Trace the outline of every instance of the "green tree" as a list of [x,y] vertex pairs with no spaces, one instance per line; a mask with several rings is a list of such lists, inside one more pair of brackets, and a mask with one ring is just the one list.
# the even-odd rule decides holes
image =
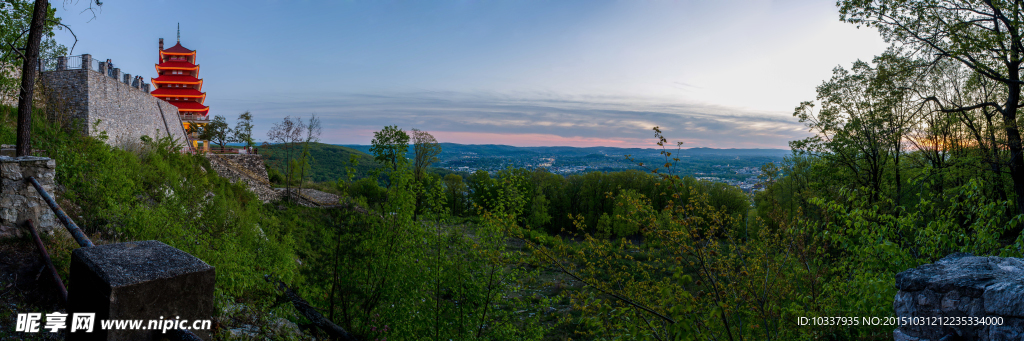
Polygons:
[[403,131],[396,126],[386,126],[386,127],[380,131],[374,133],[374,138],[371,142],[371,146],[370,150],[374,155],[376,160],[390,170],[397,170],[400,160],[405,160],[405,155],[408,149],[408,145],[410,137]]
[[855,62],[851,70],[840,67],[834,69],[832,79],[825,82],[817,88],[821,109],[815,112],[813,102],[803,102],[794,114],[816,134],[810,138],[790,143],[793,149],[831,160],[833,166],[843,171],[839,176],[852,179],[856,187],[867,187],[875,193],[870,197],[876,201],[881,199],[883,191],[890,191],[897,200],[901,196],[903,179],[900,162],[904,153],[903,144],[910,139],[909,132],[917,125],[918,107],[909,98],[914,84],[908,84],[916,75],[911,62],[896,56],[891,51],[876,58],[874,63]]
[[[23,48],[28,45],[28,36],[26,32],[30,27],[34,2],[30,2],[26,0],[5,0],[0,2],[0,67],[0,90],[0,98],[16,100],[21,79],[20,68]],[[52,60],[59,56],[67,55],[68,49],[54,40],[55,33],[53,29],[62,29],[60,18],[55,16],[56,10],[51,6],[47,12],[47,17],[43,23],[44,27],[39,48],[39,59],[44,60]]]
[[[274,124],[267,134],[267,138],[269,142],[279,145],[284,156],[278,164],[285,178],[285,184],[290,196],[292,180],[295,178],[296,171],[292,161],[301,150],[298,149],[298,145],[302,140],[303,135],[305,131],[305,125],[300,117],[293,120],[290,116],[286,116],[281,122]],[[269,148],[264,149],[269,151]]]
[[229,127],[224,116],[216,115],[208,124],[204,125],[198,137],[203,140],[209,140],[219,145],[221,149],[225,148],[226,143],[230,142],[232,130]]
[[477,207],[487,210],[492,209],[492,203],[497,199],[497,195],[495,191],[496,184],[494,180],[486,170],[478,170],[471,174],[468,180],[469,193],[470,201]]
[[432,164],[438,161],[437,157],[441,152],[441,147],[433,136],[427,132],[413,128],[412,131],[412,140],[414,148],[414,179],[419,182],[425,177],[426,169]]
[[236,125],[232,132],[229,142],[242,143],[247,148],[256,146],[252,136],[253,125],[252,122],[253,116],[249,111],[243,112],[245,113],[240,114],[236,122]]
[[444,179],[445,192],[447,196],[447,201],[452,215],[456,216],[460,216],[464,214],[467,208],[467,200],[466,193],[468,188],[465,183],[462,176],[458,174],[453,173],[445,176]]
[[643,195],[633,190],[623,190],[615,197],[614,202],[612,225],[612,231],[616,237],[623,237],[638,234],[640,226],[636,222],[647,220],[642,214],[649,214],[651,210],[637,210],[635,203],[639,203],[641,207],[650,207],[650,201]]
[[537,229],[541,229],[550,222],[552,218],[549,212],[549,201],[544,194],[538,193],[533,197],[527,218],[527,225],[532,228]]
[[51,8],[47,0],[36,0],[34,3],[25,46],[22,50],[21,46],[9,46],[12,50],[16,51],[21,59],[21,81],[19,86],[17,128],[17,136],[15,150],[15,156],[31,156],[32,147],[31,134],[32,112],[36,82],[37,68],[39,64],[41,55],[40,51],[42,38],[49,32],[52,36],[52,28],[48,26],[47,19],[53,16],[49,14]]
[[319,142],[319,137],[321,133],[321,122],[314,112],[311,116],[305,129],[306,135],[303,140],[302,152],[298,162],[299,167],[298,172],[299,191],[301,192],[306,179],[306,176],[313,162],[315,161],[310,154],[310,143],[314,143]]
[[[1024,79],[1022,74],[1024,63],[1024,21],[1020,20],[1024,15],[1024,5],[1017,1],[923,0],[908,1],[900,0],[842,0],[837,3],[839,7],[841,20],[858,25],[864,25],[877,28],[883,38],[919,55],[922,59],[935,60],[952,59],[978,74],[1000,85],[1002,89],[1000,98],[993,100],[985,98],[969,103],[960,102],[960,97],[950,101],[936,93],[925,93],[926,99],[937,104],[941,112],[958,112],[987,107],[1001,115],[1007,146],[1012,156],[1024,153],[1017,116],[1022,104],[1021,92]],[[1024,158],[1012,157],[1009,165],[1018,212],[1024,212]]]

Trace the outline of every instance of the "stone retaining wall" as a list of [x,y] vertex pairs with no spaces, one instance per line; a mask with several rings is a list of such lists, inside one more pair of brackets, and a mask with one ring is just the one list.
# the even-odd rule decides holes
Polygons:
[[25,181],[25,177],[31,176],[35,178],[50,195],[56,200],[54,191],[55,163],[52,159],[41,157],[18,157],[0,156],[0,239],[16,237],[28,232],[21,225],[28,219],[32,219],[37,229],[42,233],[53,234],[55,229],[60,232],[65,230],[55,228],[60,227],[54,214],[33,186]]
[[67,123],[78,124],[84,133],[93,136],[99,136],[104,133],[108,136],[107,143],[114,146],[131,149],[139,143],[141,136],[145,135],[155,139],[170,136],[184,146],[188,141],[176,107],[168,102],[155,98],[142,87],[137,87],[90,69],[72,69],[68,70],[41,72],[40,78],[47,101],[47,112],[53,117],[68,117]]

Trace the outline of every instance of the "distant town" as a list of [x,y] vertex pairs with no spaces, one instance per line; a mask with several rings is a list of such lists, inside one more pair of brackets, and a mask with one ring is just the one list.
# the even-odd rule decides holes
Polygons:
[[[518,147],[499,145],[469,145],[442,143],[442,153],[438,156],[439,160],[433,167],[459,173],[471,173],[481,170],[493,173],[509,167],[531,169],[543,168],[555,174],[570,175],[595,171],[608,172],[622,171],[631,169],[649,171],[657,167],[659,172],[683,176],[691,176],[701,180],[725,183],[736,186],[748,192],[759,190],[760,166],[770,162],[780,163],[790,151],[775,149],[724,149],[696,148],[665,151],[673,153],[668,161],[659,149],[600,147]],[[368,151],[369,146],[359,145],[345,145],[356,150]],[[670,165],[668,169],[664,167],[667,160]]]

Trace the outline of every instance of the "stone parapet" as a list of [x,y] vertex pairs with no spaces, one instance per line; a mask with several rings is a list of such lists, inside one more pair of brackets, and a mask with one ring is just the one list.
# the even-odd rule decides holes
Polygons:
[[894,300],[894,309],[898,318],[911,318],[920,323],[903,324],[894,331],[894,340],[899,341],[979,340],[1024,340],[1024,260],[1018,258],[976,257],[969,254],[958,253],[950,255],[932,264],[925,265],[899,273],[896,277],[896,285],[899,290]]
[[19,237],[24,229],[20,228],[27,219],[32,219],[37,229],[43,233],[52,234],[56,231],[65,231],[55,228],[59,226],[52,211],[34,187],[26,182],[25,178],[29,176],[35,177],[45,190],[54,196],[55,176],[55,161],[49,158],[28,156],[24,157],[18,157],[0,156],[0,239]]
[[44,84],[47,103],[47,112],[53,117],[67,117],[66,123],[78,125],[84,134],[99,137],[106,136],[108,144],[130,150],[141,141],[141,136],[145,135],[155,139],[170,136],[183,146],[189,143],[176,107],[170,103],[152,96],[143,86],[132,86],[130,79],[122,80],[119,68],[114,70],[117,78],[89,69],[73,69],[61,71],[41,72],[41,80]]

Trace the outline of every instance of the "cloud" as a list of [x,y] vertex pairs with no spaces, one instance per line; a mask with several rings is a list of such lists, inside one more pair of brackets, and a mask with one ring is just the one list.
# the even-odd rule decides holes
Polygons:
[[804,127],[793,118],[778,112],[757,112],[712,105],[669,102],[650,98],[603,96],[559,96],[552,94],[518,94],[431,92],[396,94],[315,94],[275,101],[247,102],[257,119],[259,134],[286,115],[306,116],[314,112],[322,119],[324,127],[323,141],[329,143],[369,144],[373,132],[387,125],[396,125],[404,129],[418,128],[432,133],[442,142],[469,143],[495,143],[526,146],[555,145],[652,147],[655,142],[651,128],[658,125],[670,141],[685,141],[687,147],[744,148],[787,148],[787,142],[808,136]]

